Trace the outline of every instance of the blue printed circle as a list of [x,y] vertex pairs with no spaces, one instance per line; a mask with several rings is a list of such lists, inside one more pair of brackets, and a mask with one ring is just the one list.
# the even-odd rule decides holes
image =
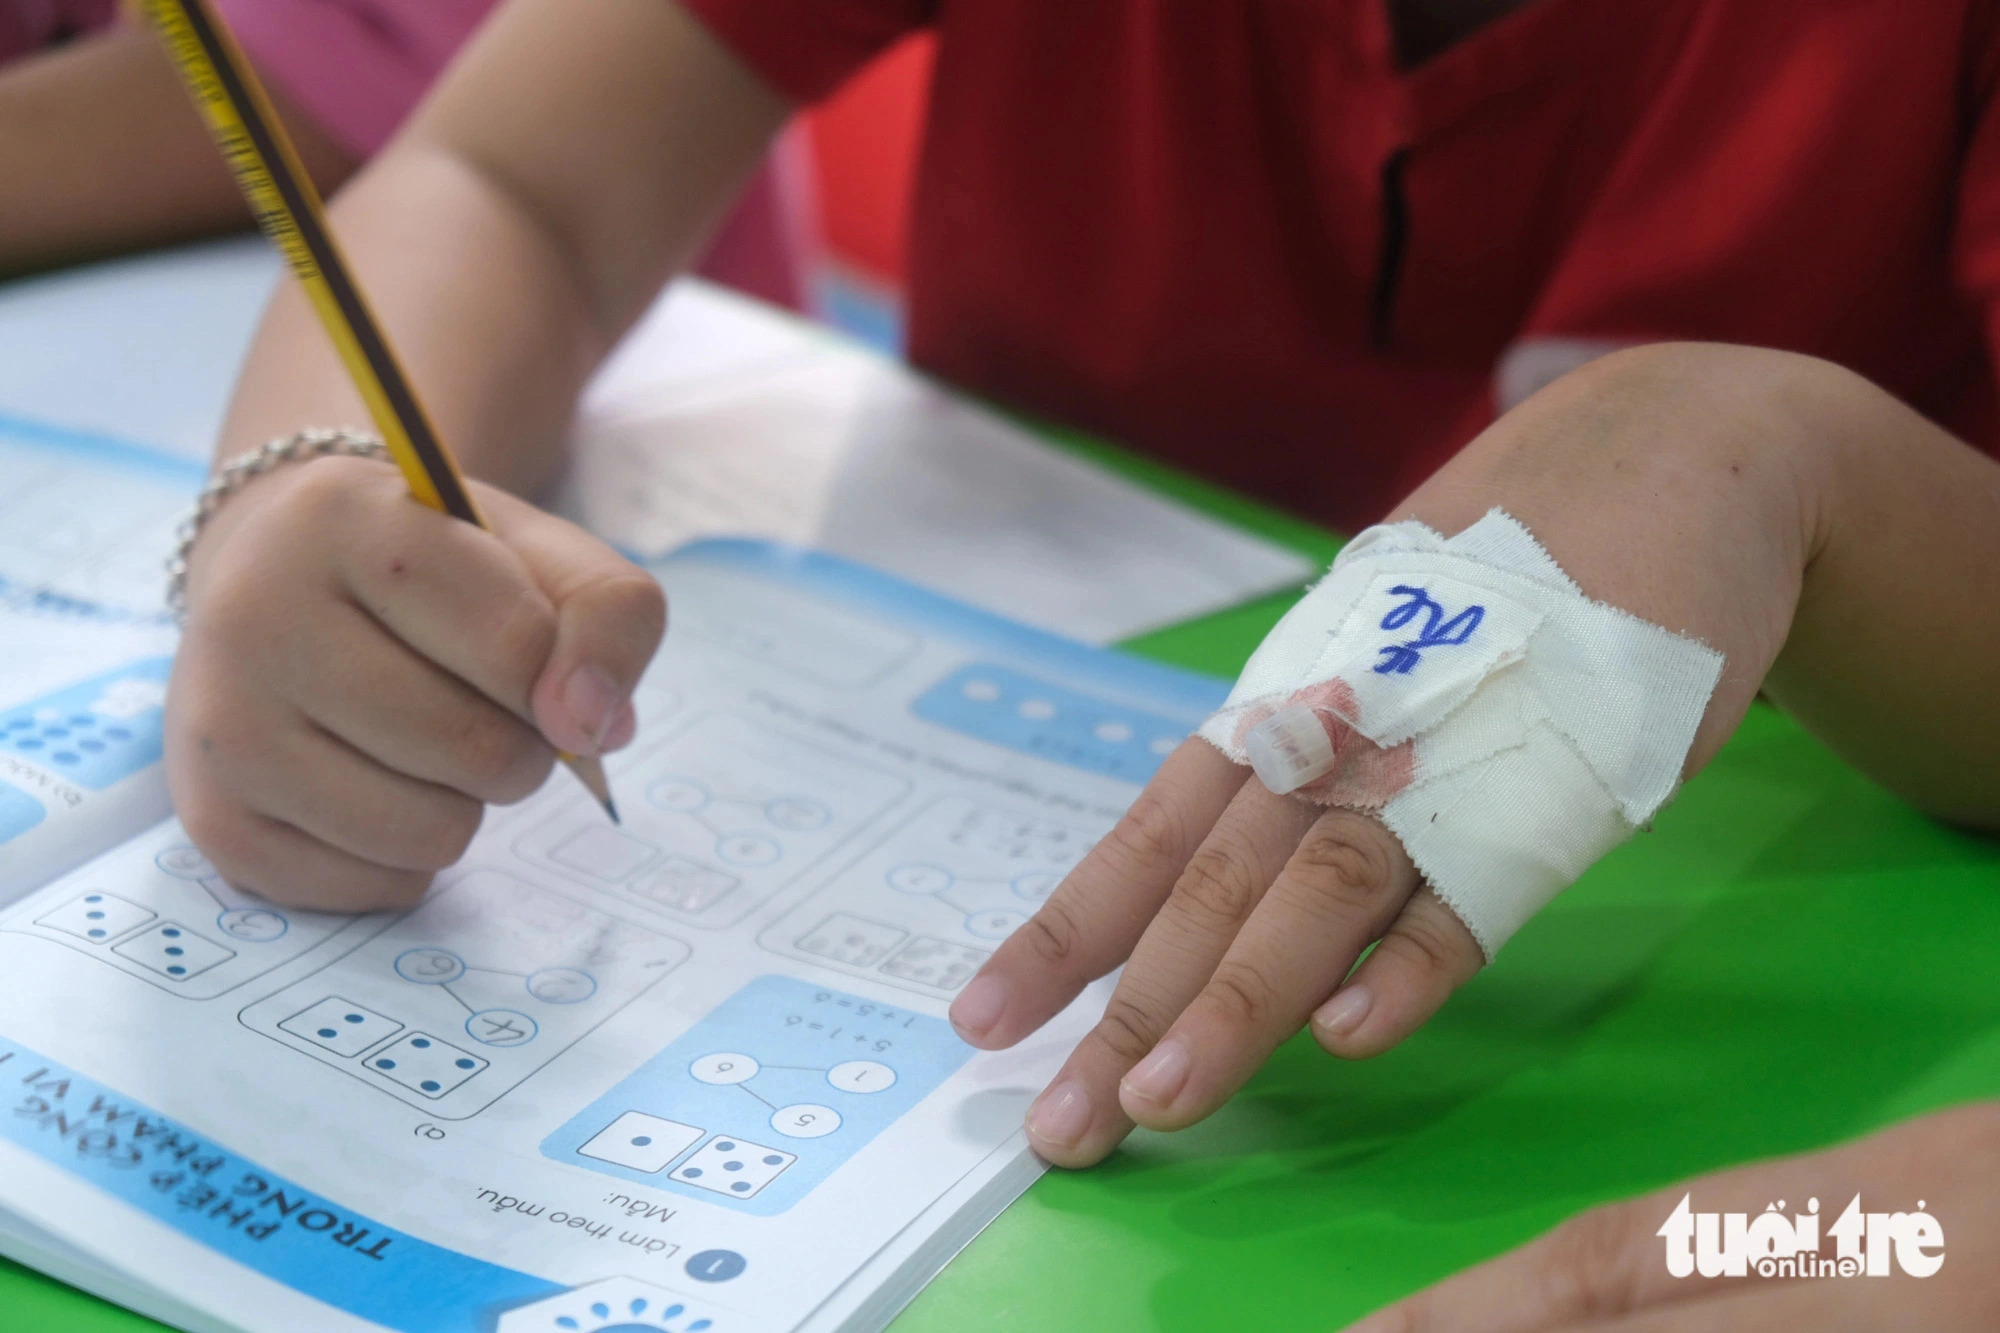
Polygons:
[[272,909],[259,907],[246,907],[227,910],[217,917],[218,927],[233,938],[253,943],[268,943],[280,938],[288,932],[290,922],[282,913]]
[[173,877],[191,880],[201,880],[215,875],[215,868],[198,849],[188,845],[181,845],[163,850],[154,857],[156,866],[165,873]]
[[464,961],[451,951],[435,947],[425,946],[404,950],[394,961],[394,970],[403,980],[422,985],[446,985],[461,978],[467,969]]
[[747,1261],[739,1253],[724,1249],[714,1249],[700,1252],[690,1258],[684,1267],[688,1275],[698,1281],[716,1283],[731,1280],[741,1275],[747,1267]]
[[518,1011],[499,1008],[480,1010],[468,1016],[464,1024],[466,1033],[474,1039],[488,1045],[509,1048],[524,1045],[535,1039],[540,1028],[534,1019]]
[[598,983],[590,973],[576,968],[558,966],[540,969],[528,977],[524,984],[528,993],[536,999],[549,1004],[573,1004],[589,999],[596,993]]

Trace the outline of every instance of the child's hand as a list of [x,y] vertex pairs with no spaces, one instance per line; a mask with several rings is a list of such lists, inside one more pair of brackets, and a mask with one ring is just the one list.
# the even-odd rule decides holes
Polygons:
[[[1495,424],[1422,487],[1397,514],[1455,534],[1497,504],[1526,525],[1587,594],[1719,649],[1727,662],[1682,771],[1691,775],[1713,756],[1762,687],[1847,757],[1937,814],[2000,828],[2000,738],[1986,675],[2000,651],[2000,619],[1977,600],[2000,561],[2000,469],[1845,370],[1801,357],[1731,346],[1671,345],[1620,353],[1562,379]],[[1127,964],[1105,1014],[1028,1114],[1036,1150],[1062,1166],[1098,1161],[1136,1124],[1176,1129],[1212,1113],[1309,1019],[1318,1043],[1343,1058],[1373,1055],[1402,1041],[1484,962],[1473,935],[1421,881],[1399,841],[1369,816],[1277,796],[1198,739],[1172,754],[1126,816],[960,994],[951,1017],[965,1039],[988,1049],[1013,1044],[1057,1014],[1092,980]],[[1380,943],[1349,978],[1363,948]]]
[[[1134,806],[959,997],[951,1016],[966,1038],[986,1047],[1008,1046],[1049,1020],[1091,980],[1127,963],[1108,1010],[1037,1104],[1028,1124],[1038,1150],[1061,1165],[1087,1164],[1109,1152],[1134,1122],[1158,1129],[1179,1129],[1211,1114],[1308,1020],[1326,1049],[1349,1058],[1386,1051],[1422,1023],[1485,962],[1478,942],[1421,880],[1399,841],[1375,819],[1348,809],[1324,809],[1270,791],[1204,741],[1191,738],[1169,757]],[[1340,986],[1364,948],[1380,943],[1345,987]]]
[[408,905],[467,848],[488,803],[513,803],[533,793],[548,775],[557,750],[593,756],[629,743],[636,725],[630,695],[663,635],[666,606],[658,583],[595,538],[500,491],[472,484],[491,533],[426,508],[410,497],[397,470],[378,461],[326,457],[261,476],[227,503],[195,546],[188,581],[189,618],[170,686],[166,739],[167,776],[183,826],[228,880],[282,903],[351,912]]

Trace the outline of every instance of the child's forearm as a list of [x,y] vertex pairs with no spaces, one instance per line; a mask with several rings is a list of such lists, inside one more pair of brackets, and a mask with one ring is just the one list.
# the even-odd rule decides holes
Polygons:
[[[362,174],[330,213],[342,249],[440,434],[468,472],[517,492],[531,492],[551,477],[557,441],[583,378],[603,347],[549,238],[484,177],[448,153],[393,149]],[[243,367],[217,450],[219,461],[309,425],[372,426],[368,412],[300,287],[287,279],[275,291]]]
[[[403,135],[344,191],[330,214],[340,243],[440,431],[471,473],[527,494],[547,483],[559,462],[559,443],[584,378],[666,278],[690,258],[789,110],[676,6],[659,0],[605,0],[583,8],[558,0],[522,0],[494,18]],[[274,299],[245,366],[220,447],[225,455],[310,423],[367,421],[360,402],[296,287],[286,283]]]
[[1936,817],[2000,832],[2000,597],[2000,462],[1978,453],[1894,399],[1853,376],[1824,367],[1812,417],[1824,434],[1817,534],[1790,634],[1766,681],[1767,692],[1848,760]]
[[[248,225],[250,214],[154,35],[140,26],[121,26],[0,71],[0,276],[207,235]],[[314,180],[330,190],[354,167],[350,157],[303,116],[290,112],[280,90],[273,93]]]

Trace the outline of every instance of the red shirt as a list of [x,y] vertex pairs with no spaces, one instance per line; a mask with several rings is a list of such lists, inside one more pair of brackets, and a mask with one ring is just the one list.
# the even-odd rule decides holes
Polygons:
[[1381,0],[683,0],[767,82],[802,103],[822,97],[881,48],[920,25],[937,29],[940,47],[911,229],[909,352],[916,363],[972,391],[1118,439],[1351,530],[1379,515],[1520,395],[1606,344],[1692,338],[1786,347],[1846,364],[1986,449],[1994,447],[1992,343],[2000,281],[2000,142],[1992,96],[1999,65],[1990,0],[1536,0],[1412,70],[1398,68]]

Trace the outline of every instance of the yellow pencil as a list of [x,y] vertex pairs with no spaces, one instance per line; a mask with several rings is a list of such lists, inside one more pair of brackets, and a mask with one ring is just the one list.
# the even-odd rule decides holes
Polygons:
[[[333,241],[317,193],[254,74],[208,0],[139,0],[140,7],[159,34],[263,230],[285,255],[355,383],[412,494],[423,503],[463,521],[486,527],[451,455],[437,435]],[[562,758],[616,823],[618,817],[600,760],[564,754]]]

